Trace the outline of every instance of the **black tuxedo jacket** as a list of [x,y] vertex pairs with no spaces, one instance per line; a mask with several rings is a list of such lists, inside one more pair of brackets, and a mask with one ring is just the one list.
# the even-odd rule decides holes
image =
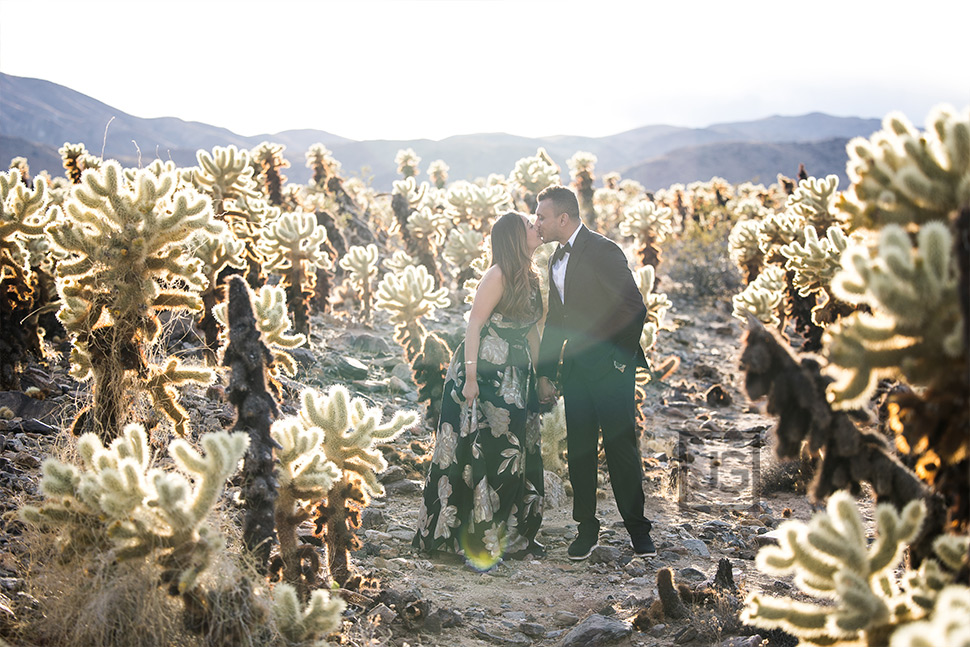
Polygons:
[[570,252],[564,282],[565,306],[551,277],[552,258],[549,265],[549,290],[547,316],[540,346],[537,374],[556,380],[561,355],[564,379],[578,366],[586,377],[593,379],[611,369],[616,370],[614,362],[632,373],[637,365],[646,366],[646,361],[639,342],[647,311],[623,252],[614,242],[584,226],[577,235]]

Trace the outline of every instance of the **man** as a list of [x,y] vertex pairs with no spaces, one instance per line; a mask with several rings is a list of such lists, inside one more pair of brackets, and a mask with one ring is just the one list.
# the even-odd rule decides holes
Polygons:
[[650,536],[651,522],[645,518],[641,460],[635,424],[635,366],[647,366],[639,341],[647,311],[623,252],[614,242],[586,228],[581,222],[577,198],[570,188],[553,184],[537,195],[536,224],[542,241],[560,243],[550,263],[548,310],[537,363],[539,401],[547,404],[558,399],[559,391],[552,381],[558,375],[564,401],[567,432],[568,472],[573,491],[573,518],[579,525],[578,534],[567,550],[570,559],[584,560],[597,544],[600,524],[596,516],[597,457],[600,430],[617,506],[630,537],[635,555],[642,556],[657,554]]

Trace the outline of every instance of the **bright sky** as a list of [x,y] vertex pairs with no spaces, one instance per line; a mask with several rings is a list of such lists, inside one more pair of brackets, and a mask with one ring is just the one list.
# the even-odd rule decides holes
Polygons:
[[439,139],[458,134],[501,132],[530,137],[562,134],[601,136],[653,124],[694,126],[820,111],[839,116],[880,117],[899,109],[921,128],[931,107],[944,101],[960,108],[970,105],[970,73],[967,43],[970,3],[965,0],[661,0],[394,0],[0,0],[0,72],[55,81],[138,117],[172,116],[225,127],[243,135],[271,134],[288,129],[315,128],[353,139]]

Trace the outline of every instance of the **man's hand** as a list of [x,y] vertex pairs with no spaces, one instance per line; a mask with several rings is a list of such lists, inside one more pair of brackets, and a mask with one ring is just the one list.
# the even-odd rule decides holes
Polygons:
[[555,385],[546,377],[543,376],[538,378],[537,387],[537,393],[540,404],[550,404],[555,402],[559,397],[559,392]]

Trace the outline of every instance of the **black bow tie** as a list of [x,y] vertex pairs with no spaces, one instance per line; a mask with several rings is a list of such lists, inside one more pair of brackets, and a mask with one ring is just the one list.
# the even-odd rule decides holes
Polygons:
[[571,251],[571,246],[568,242],[564,245],[559,245],[555,251],[553,257],[553,264],[558,263],[564,256]]

